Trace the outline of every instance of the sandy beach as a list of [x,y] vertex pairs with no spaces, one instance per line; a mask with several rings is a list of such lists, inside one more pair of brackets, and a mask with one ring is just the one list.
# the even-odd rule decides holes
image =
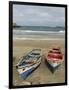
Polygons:
[[42,60],[40,66],[27,77],[25,81],[23,78],[21,78],[16,69],[15,66],[18,62],[19,61],[19,57],[23,56],[24,54],[30,51],[34,48],[40,48],[42,51],[42,53],[48,53],[48,50],[55,45],[56,45],[60,46],[63,54],[65,53],[64,48],[65,47],[64,42],[65,44],[64,40],[59,40],[61,39],[55,40],[56,39],[52,40],[20,40],[16,39],[18,40],[13,40],[13,58],[14,56],[13,63],[13,85],[16,86],[20,85],[24,85],[23,81],[24,82],[28,82],[32,84],[32,85],[41,84],[56,83],[61,83],[65,82],[65,65],[64,61],[63,64],[56,70],[54,74],[52,74],[48,67],[46,65],[44,60]]

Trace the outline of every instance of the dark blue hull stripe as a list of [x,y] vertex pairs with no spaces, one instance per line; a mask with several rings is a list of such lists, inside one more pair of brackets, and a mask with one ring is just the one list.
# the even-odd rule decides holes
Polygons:
[[26,78],[35,68],[32,68],[28,70],[27,71],[22,73],[23,74],[20,74],[22,78]]

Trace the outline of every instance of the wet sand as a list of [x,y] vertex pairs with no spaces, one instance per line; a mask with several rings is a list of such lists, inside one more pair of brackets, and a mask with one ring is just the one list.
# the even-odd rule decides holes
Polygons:
[[64,46],[65,48],[64,44],[64,40],[59,40],[61,39],[57,40],[13,40],[13,58],[14,56],[13,65],[13,84],[14,86],[21,85],[28,85],[33,84],[31,85],[42,84],[57,83],[64,83],[65,81],[65,63],[63,62],[61,66],[56,70],[54,74],[51,73],[51,72],[45,63],[45,60],[42,59],[40,66],[29,75],[26,79],[25,81],[23,78],[21,78],[16,69],[15,66],[18,62],[19,61],[19,57],[23,56],[24,54],[30,51],[34,48],[40,48],[42,51],[42,53],[47,53],[49,49],[50,48],[55,45],[56,45],[60,46],[63,53],[63,55],[65,51],[64,50]]

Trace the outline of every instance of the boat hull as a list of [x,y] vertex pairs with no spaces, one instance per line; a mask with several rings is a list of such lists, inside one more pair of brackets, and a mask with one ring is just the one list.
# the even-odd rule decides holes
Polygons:
[[21,73],[18,68],[18,71],[21,77],[25,79],[26,77],[27,79],[27,77],[31,72],[32,74],[32,70],[33,71],[39,66],[41,62],[37,63],[29,68],[24,72],[22,71]]
[[51,63],[47,61],[49,60],[45,60],[45,62],[48,67],[53,74],[58,68],[61,64],[62,63]]

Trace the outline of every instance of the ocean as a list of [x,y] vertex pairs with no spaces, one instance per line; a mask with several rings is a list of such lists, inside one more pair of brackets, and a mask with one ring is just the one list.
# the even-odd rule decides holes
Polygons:
[[62,27],[63,28],[59,27],[47,27],[39,26],[41,27],[37,26],[39,27],[35,26],[25,26],[23,27],[13,28],[13,39],[43,39],[41,40],[46,39],[64,39],[65,37],[65,29]]

